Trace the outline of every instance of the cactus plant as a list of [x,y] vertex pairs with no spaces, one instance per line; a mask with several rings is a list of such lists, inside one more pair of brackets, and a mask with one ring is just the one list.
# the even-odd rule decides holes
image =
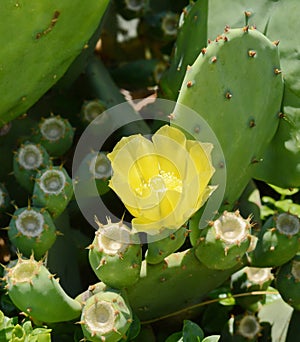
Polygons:
[[[300,210],[298,189],[278,189],[278,187],[299,187],[299,43],[296,35],[290,34],[299,27],[298,13],[299,5],[296,0],[276,1],[266,0],[194,1],[113,0],[102,23],[100,19],[109,1],[48,0],[28,2],[17,0],[0,4],[0,37],[3,47],[0,53],[0,86],[3,96],[0,109],[0,259],[0,339],[29,342],[44,341],[180,341],[262,341],[295,338],[295,327],[299,326],[299,222]],[[83,52],[58,82],[79,52]],[[94,220],[95,215],[101,218],[102,224]],[[288,316],[294,310],[290,324]],[[59,282],[52,273],[59,275]]]

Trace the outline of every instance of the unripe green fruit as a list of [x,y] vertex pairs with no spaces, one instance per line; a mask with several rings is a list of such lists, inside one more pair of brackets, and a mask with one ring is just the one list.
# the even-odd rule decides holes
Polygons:
[[282,213],[282,214],[271,217],[265,222],[258,236],[258,239],[256,247],[250,256],[251,260],[251,265],[255,267],[273,267],[282,265],[292,258],[297,252],[299,247],[300,227],[299,219],[294,215],[287,213]]
[[10,240],[22,255],[29,258],[32,254],[38,260],[43,257],[45,253],[49,250],[54,243],[57,237],[56,228],[50,215],[45,209],[27,207],[18,209],[15,211],[10,222],[8,234]]
[[5,277],[7,284],[6,288],[11,299],[15,306],[35,320],[50,323],[60,322],[72,320],[78,318],[81,312],[81,304],[68,296],[64,291],[58,282],[42,263],[41,261],[37,262],[32,257],[28,260],[19,258],[15,266],[6,270],[7,273]]
[[33,204],[34,206],[46,208],[52,216],[54,218],[58,217],[65,209],[72,197],[73,193],[72,181],[66,171],[63,167],[54,166],[46,169],[43,169],[37,173],[33,194]]
[[99,227],[93,242],[89,247],[89,260],[92,268],[99,279],[105,283],[105,284],[114,288],[123,288],[132,285],[139,280],[142,258],[142,252],[140,242],[138,236],[132,234],[128,227],[123,224],[123,222],[113,223],[108,219],[108,223],[105,225],[98,223]]
[[249,248],[251,239],[250,230],[251,226],[249,220],[242,218],[238,211],[234,212],[224,212],[217,221],[211,222],[210,226],[202,231],[201,236],[198,241],[198,245],[195,249],[195,254],[197,257],[206,267],[219,270],[231,268],[241,262],[241,258]]
[[130,308],[121,294],[116,291],[110,290],[98,292],[98,293],[87,299],[86,303],[83,308],[80,322],[84,335],[89,341],[96,342],[116,342],[125,338],[125,335],[131,325],[132,319],[132,313]]
[[58,115],[56,116],[52,115],[47,118],[42,118],[40,124],[39,122],[38,128],[35,132],[32,138],[34,141],[44,146],[44,147],[50,155],[54,157],[58,157],[62,155],[68,151],[72,145],[73,140],[74,136],[74,130],[68,120],[63,118]]
[[34,185],[34,179],[37,173],[37,170],[43,168],[48,167],[53,164],[48,154],[44,147],[39,144],[35,144],[27,141],[19,147],[14,156],[13,166],[14,174],[16,178],[20,185],[24,188],[30,193],[32,193]]
[[[250,292],[255,291],[263,291],[267,289],[270,285],[273,279],[273,275],[271,272],[271,268],[262,268],[246,267],[231,275],[231,281],[232,293],[235,294]],[[263,295],[255,295],[249,294],[249,296],[239,297],[236,298],[236,303],[248,310],[252,311],[256,311],[258,302],[265,298]]]

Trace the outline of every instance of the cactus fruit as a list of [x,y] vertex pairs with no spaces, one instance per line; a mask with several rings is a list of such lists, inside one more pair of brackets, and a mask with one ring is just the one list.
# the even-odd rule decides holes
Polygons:
[[140,17],[141,16],[148,10],[149,4],[149,0],[116,0],[114,1],[116,8],[117,11],[124,19],[129,20]]
[[74,130],[68,120],[63,118],[58,115],[56,116],[52,115],[47,118],[42,118],[40,124],[39,122],[38,128],[33,135],[32,140],[36,142],[41,144],[47,151],[50,155],[54,157],[58,157],[62,155],[69,150],[72,145],[74,134]]
[[138,28],[139,34],[144,35],[151,40],[157,41],[163,44],[167,43],[175,39],[177,34],[177,30],[179,18],[178,14],[171,11],[163,11],[156,14],[148,14],[143,17],[139,24]]
[[0,213],[5,211],[8,207],[10,203],[10,198],[7,190],[5,186],[5,185],[0,183]]
[[[1,54],[1,93],[5,93],[0,106],[0,126],[26,111],[30,107],[64,74],[77,55],[87,48],[87,42],[96,29],[103,14],[109,2],[108,0],[91,0],[88,6],[80,0],[47,0],[42,2],[38,1],[27,3],[21,1],[7,2],[1,2],[0,9],[0,17],[1,21],[0,32],[2,49]],[[7,32],[11,38],[7,42]],[[81,30],[74,34],[79,26]]]
[[282,213],[282,214],[271,216],[265,223],[259,233],[256,247],[250,256],[251,260],[251,265],[255,267],[273,267],[282,265],[292,258],[297,252],[299,247],[300,227],[300,220],[295,216],[288,213]]
[[[274,277],[271,272],[272,268],[262,268],[246,267],[231,275],[231,286],[233,294],[243,293],[255,291],[262,291],[267,290],[271,283]],[[255,295],[249,294],[249,296],[241,297],[236,297],[236,303],[238,304],[247,310],[254,311],[258,309],[257,303],[263,299],[264,299],[264,295]]]
[[184,243],[188,234],[188,230],[184,227],[181,227],[173,233],[166,237],[166,238],[148,243],[148,249],[145,256],[147,263],[153,264],[157,264],[161,262],[168,256],[172,253],[178,250]]
[[55,241],[57,236],[56,232],[56,228],[50,215],[46,210],[38,208],[33,208],[29,206],[27,207],[18,209],[15,211],[9,224],[9,228],[8,235],[10,240],[19,251],[23,255],[28,258],[33,254],[36,260],[40,260],[51,247]]
[[30,143],[32,142],[27,141],[19,147],[14,156],[13,165],[14,176],[15,176],[19,184],[30,193],[32,193],[34,185],[34,179],[37,173],[37,170],[44,168],[47,166],[52,165],[52,163],[48,154],[44,147],[38,144]]
[[81,306],[79,302],[69,297],[64,291],[58,282],[42,263],[42,261],[35,261],[33,257],[29,259],[23,259],[19,256],[18,260],[15,266],[6,269],[6,274],[5,279],[7,283],[6,288],[10,298],[16,307],[37,321],[50,323],[61,322],[75,319],[79,317],[81,312]]
[[43,169],[38,172],[34,187],[33,196],[33,205],[39,207],[45,208],[52,216],[54,218],[58,217],[65,209],[72,197],[73,193],[72,181],[68,174],[64,168],[60,166],[48,167],[50,168]]
[[[263,152],[276,132],[279,121],[278,115],[280,108],[283,90],[283,81],[280,72],[280,63],[277,45],[268,40],[263,34],[253,28],[247,26],[243,28],[226,29],[224,34],[219,36],[206,47],[198,57],[192,66],[188,68],[178,98],[178,103],[188,106],[205,119],[216,135],[223,149],[225,160],[215,160],[216,174],[221,171],[225,164],[227,172],[227,179],[224,200],[231,208],[251,178],[251,173],[261,158]],[[177,125],[189,132],[193,132],[199,123],[185,116],[184,112],[179,105],[174,111],[171,124]],[[205,137],[206,132],[200,132],[198,138],[210,142],[209,137]],[[249,141],[255,141],[255,144],[249,145]]]
[[[112,172],[111,167],[111,163],[107,157],[105,152],[90,152],[83,160],[81,164],[78,172],[78,176],[80,184],[80,192],[81,196],[93,197],[97,195],[95,189],[95,184],[99,195],[103,195],[110,190],[109,185],[109,181]],[[76,181],[75,184],[76,187]]]
[[195,250],[195,254],[197,257],[206,267],[219,270],[231,268],[241,262],[242,258],[249,248],[251,240],[250,230],[251,228],[250,219],[245,219],[240,215],[238,211],[234,212],[227,212],[225,211],[218,219],[210,223],[208,228],[207,228],[202,231]]
[[276,275],[275,279],[276,287],[284,301],[291,305],[295,310],[300,310],[300,256],[298,253],[295,257],[280,267]]
[[139,280],[142,258],[142,252],[140,242],[137,235],[133,235],[128,227],[124,225],[122,221],[118,223],[112,223],[109,218],[107,224],[103,225],[97,221],[99,228],[95,234],[94,242],[89,247],[89,260],[92,268],[99,279],[109,286],[116,288],[123,288],[132,285]]
[[132,312],[126,301],[120,293],[114,290],[104,290],[106,291],[101,291],[87,299],[85,304],[83,307],[80,323],[85,337],[89,341],[98,342],[116,342],[126,338],[126,334],[132,322]]
[[261,326],[257,318],[253,315],[246,315],[242,317],[237,317],[235,320],[236,329],[236,333],[244,338],[244,341],[254,341],[258,337],[261,330]]
[[82,106],[80,114],[82,122],[87,126],[89,124],[100,115],[107,109],[107,107],[104,102],[98,99],[93,100],[89,101],[84,101],[83,105]]

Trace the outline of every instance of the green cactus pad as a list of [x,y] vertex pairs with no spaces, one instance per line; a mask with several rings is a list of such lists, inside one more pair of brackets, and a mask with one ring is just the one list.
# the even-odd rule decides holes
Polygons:
[[102,101],[98,99],[93,100],[89,101],[84,101],[84,102],[81,109],[80,116],[81,120],[86,126],[89,124],[100,115],[107,109],[107,105]]
[[224,271],[209,269],[199,262],[194,253],[194,249],[189,249],[185,251],[174,253],[169,256],[162,263],[151,265],[144,260],[142,266],[140,280],[132,286],[127,289],[128,299],[133,311],[136,313],[141,321],[146,321],[154,319],[182,310],[200,302],[210,291],[219,286],[234,272],[238,270],[240,266],[235,267]]
[[291,305],[295,310],[300,310],[300,256],[298,253],[294,258],[282,266],[280,267],[275,279],[276,284],[276,288],[277,288],[284,301]]
[[248,219],[242,218],[239,212],[224,212],[218,219],[210,224],[208,228],[204,229],[198,241],[198,245],[195,250],[195,254],[200,261],[208,268],[221,270],[231,268],[240,263],[243,256],[249,248],[251,239],[250,230],[251,226]]
[[92,268],[99,279],[105,283],[105,284],[114,288],[123,288],[132,285],[139,280],[142,258],[142,252],[140,243],[138,237],[132,234],[129,229],[121,222],[113,224],[109,219],[106,225],[98,223],[99,227],[93,242],[89,247],[89,260]]
[[89,39],[95,31],[108,4],[109,0],[90,0],[88,6],[82,0],[50,0],[42,1],[36,0],[28,2],[21,0],[16,1],[2,1],[0,5],[0,18],[1,65],[0,69],[1,75],[1,93],[6,95],[1,99],[0,112],[0,126],[26,111],[30,107],[64,74],[77,55],[86,48]]
[[42,118],[41,122],[39,123],[38,128],[33,135],[32,140],[42,145],[47,151],[50,155],[54,157],[58,157],[62,155],[67,152],[72,145],[73,140],[74,136],[74,130],[68,120],[61,117],[53,115],[47,118]]
[[188,66],[194,63],[195,60],[201,51],[201,49],[205,47],[207,43],[207,22],[208,0],[203,0],[195,2],[191,2],[182,12],[179,22],[178,34],[170,66],[163,75],[160,81],[160,89],[163,95],[163,97],[172,100],[176,100],[178,96],[181,85]]
[[148,263],[152,264],[156,264],[161,262],[168,256],[172,253],[177,251],[184,243],[188,234],[188,230],[184,227],[182,227],[176,231],[172,234],[163,239],[152,242],[148,244],[148,249],[146,253],[145,259]]
[[73,193],[72,181],[66,171],[63,167],[54,166],[49,168],[40,170],[37,174],[37,176],[34,187],[33,196],[33,204],[34,206],[46,208],[54,218],[58,217],[65,209],[72,197]]
[[[273,43],[260,32],[247,26],[239,29],[226,29],[224,34],[218,37],[207,46],[198,57],[195,62],[187,71],[178,99],[178,103],[185,105],[196,111],[210,126],[216,135],[224,152],[225,160],[215,160],[216,176],[226,165],[227,175],[226,189],[224,199],[230,209],[251,178],[250,174],[261,159],[263,151],[268,145],[275,133],[279,122],[278,114],[280,110],[283,88],[283,83],[277,45]],[[185,112],[175,108],[172,123],[192,132],[200,124],[185,116]],[[208,139],[206,132],[201,132],[200,126],[199,139]],[[249,144],[251,141],[256,143]]]
[[6,280],[7,284],[6,288],[11,299],[15,306],[34,319],[44,322],[50,323],[61,322],[75,319],[79,317],[81,312],[81,306],[79,302],[69,297],[62,288],[59,283],[41,262],[35,261],[32,257],[28,260],[19,258],[17,263],[14,267],[7,269]]
[[56,232],[56,228],[50,215],[47,211],[39,208],[26,207],[18,209],[15,211],[10,222],[8,234],[10,240],[22,255],[29,258],[33,254],[36,260],[40,260],[45,254],[51,247],[55,241],[57,236]]
[[125,334],[128,330],[132,321],[132,313],[130,308],[126,301],[119,292],[111,290],[98,292],[98,293],[87,299],[82,311],[81,319],[80,323],[85,337],[90,341],[97,342],[116,342],[126,338]]
[[38,144],[35,144],[27,141],[19,147],[14,156],[13,165],[14,176],[15,176],[19,184],[24,188],[30,193],[32,193],[34,185],[34,179],[37,173],[37,170],[50,166],[52,163],[48,154],[44,147]]
[[255,267],[272,267],[279,266],[289,261],[297,252],[299,247],[300,227],[299,219],[294,215],[287,213],[282,213],[282,214],[271,217],[265,222],[258,236],[257,244],[253,252],[250,256],[251,260],[251,265]]

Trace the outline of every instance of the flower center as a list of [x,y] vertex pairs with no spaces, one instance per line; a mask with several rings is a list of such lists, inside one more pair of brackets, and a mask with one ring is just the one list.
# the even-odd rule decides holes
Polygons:
[[156,175],[150,178],[148,182],[142,181],[141,186],[140,186],[135,189],[136,193],[142,197],[145,197],[149,195],[151,191],[155,191],[154,192],[159,194],[163,194],[168,190],[173,190],[181,193],[182,191],[182,180],[175,176],[173,172],[167,172],[163,170],[160,170],[158,175]]

